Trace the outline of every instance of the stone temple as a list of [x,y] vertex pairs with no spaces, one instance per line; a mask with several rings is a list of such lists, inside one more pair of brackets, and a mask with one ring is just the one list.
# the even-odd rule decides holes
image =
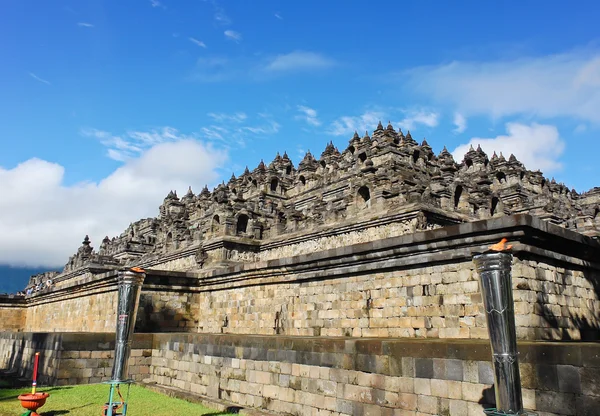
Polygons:
[[513,278],[517,332],[525,406],[548,415],[587,415],[585,408],[600,405],[600,346],[592,341],[600,339],[600,187],[581,194],[526,167],[513,156],[489,155],[473,147],[459,162],[444,148],[437,156],[425,140],[419,143],[409,134],[380,123],[371,135],[355,133],[342,152],[330,142],[318,159],[309,152],[296,167],[285,153],[210,190],[206,187],[197,194],[191,189],[181,198],[173,191],[167,194],[156,217],[133,222],[120,236],[104,239],[96,251],[87,236],[61,272],[32,276],[29,287],[51,279],[53,285],[28,295],[0,298],[3,333],[0,337],[0,368],[24,363],[36,348],[46,351],[44,378],[54,384],[100,382],[110,375],[102,358],[110,355],[114,338],[117,270],[136,265],[147,270],[138,317],[132,369],[137,379],[238,404],[292,415],[435,414],[479,415],[483,406],[493,400],[489,344],[478,281],[471,255],[506,237],[514,246]]

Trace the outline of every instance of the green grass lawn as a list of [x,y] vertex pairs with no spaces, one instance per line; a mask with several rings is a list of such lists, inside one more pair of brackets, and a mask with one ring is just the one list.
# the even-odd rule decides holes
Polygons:
[[[46,392],[50,394],[45,405],[37,411],[42,416],[56,416],[60,415],[79,416],[99,416],[103,414],[102,406],[107,402],[110,389],[109,385],[103,384],[39,388],[37,392]],[[221,416],[229,415],[229,413],[223,413],[206,408],[200,405],[156,393],[137,385],[132,385],[130,392],[127,416],[198,416],[202,415]],[[18,395],[31,392],[31,388],[13,389],[0,389],[0,416],[21,415],[25,412],[17,399]],[[123,385],[120,392],[125,396],[127,391],[127,386]]]

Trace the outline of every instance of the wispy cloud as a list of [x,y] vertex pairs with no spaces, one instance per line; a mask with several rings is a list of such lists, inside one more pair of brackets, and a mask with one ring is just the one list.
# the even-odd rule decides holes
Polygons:
[[457,112],[454,114],[454,118],[453,122],[456,127],[454,130],[455,133],[459,133],[459,134],[465,131],[467,126],[467,122],[465,117],[461,114]]
[[244,121],[248,118],[246,114],[242,112],[237,112],[232,114],[222,113],[217,113],[211,112],[206,115],[218,122],[229,122],[240,123]]
[[[259,55],[230,57],[216,55],[199,57],[196,61],[196,65],[189,77],[190,81],[209,83],[221,82],[229,80],[242,80],[262,82],[267,82],[278,76],[292,75],[301,72],[309,73],[332,66],[336,64],[333,60],[311,52],[293,52],[289,54],[266,58]],[[233,41],[236,37],[230,33],[230,37]]]
[[562,168],[562,164],[559,160],[565,149],[565,143],[561,137],[556,126],[533,123],[529,125],[518,123],[506,123],[507,134],[498,136],[494,138],[472,138],[468,143],[460,145],[452,152],[455,159],[462,160],[470,147],[480,145],[483,150],[490,155],[494,152],[502,152],[506,158],[512,153],[529,169],[534,170],[539,169],[546,173],[558,171]]
[[29,75],[36,80],[40,82],[44,83],[48,85],[52,85],[51,84],[50,82],[39,77],[33,73],[30,72]]
[[180,133],[177,129],[170,127],[163,127],[147,131],[129,131],[122,135],[114,135],[108,132],[91,128],[81,130],[81,134],[86,137],[91,137],[99,140],[103,145],[107,147],[107,155],[112,159],[118,161],[125,161],[139,156],[139,154],[148,149],[159,144],[184,140],[195,140],[198,138],[194,135],[187,135]]
[[485,62],[463,62],[459,61],[437,66],[418,67],[401,73],[401,81],[415,92],[434,99],[437,103],[449,105],[466,117],[473,115],[486,115],[496,118],[519,115],[542,117],[572,117],[579,120],[600,123],[600,76],[600,52],[591,48],[575,50],[562,54]]
[[256,120],[252,122],[243,117],[239,117],[240,114],[236,115],[228,115],[214,114],[215,124],[202,127],[201,132],[203,137],[208,140],[217,141],[228,147],[237,146],[245,147],[250,140],[260,139],[265,136],[274,134],[280,131],[281,125],[270,117],[266,118],[262,117],[260,121]]
[[231,30],[226,30],[224,33],[225,37],[236,42],[238,42],[242,40],[242,37],[241,33]]
[[81,27],[93,28],[94,26],[93,24],[85,22],[78,22],[77,25]]
[[232,64],[229,58],[218,56],[214,56],[210,57],[201,57],[196,62],[196,66],[190,77],[192,81],[207,83],[220,82],[233,78],[241,74],[239,67]]
[[329,68],[337,64],[333,59],[332,59],[318,53],[305,51],[296,51],[286,54],[282,54],[270,59],[265,68],[265,70],[273,72],[296,71],[319,70]]
[[371,110],[365,112],[359,116],[344,116],[339,118],[332,123],[330,128],[326,133],[337,136],[350,135],[355,131],[361,132],[370,131],[376,126],[378,122],[384,118],[385,114],[384,112]]
[[439,122],[439,114],[434,111],[426,109],[416,109],[412,108],[406,109],[376,107],[369,109],[358,116],[343,116],[333,121],[327,133],[335,136],[350,135],[355,131],[362,133],[366,131],[373,131],[379,122],[391,121],[395,128],[400,128],[405,131],[414,129],[419,126],[423,126],[431,128],[437,126]]
[[214,18],[215,22],[221,25],[226,26],[231,24],[232,22],[231,18],[230,18],[222,7],[218,5],[216,1],[212,0],[211,2],[213,6],[214,12]]
[[414,129],[419,125],[423,125],[429,127],[434,127],[438,125],[439,119],[439,114],[433,111],[423,110],[405,110],[404,118],[397,123],[400,128],[409,129]]
[[275,121],[270,120],[265,124],[258,126],[246,126],[241,129],[256,134],[274,134],[279,132],[281,125]]
[[283,18],[280,13],[275,13],[274,15],[277,19],[282,20],[283,20]]
[[201,47],[205,48],[207,47],[205,43],[204,42],[199,40],[192,37],[189,37],[188,39],[195,44]]
[[298,120],[302,120],[311,125],[316,127],[321,125],[321,121],[318,119],[316,110],[306,106],[300,105],[296,107],[301,114],[300,114],[295,117]]
[[151,5],[153,8],[160,7],[164,9],[166,9],[166,5],[165,7],[159,0],[149,0]]

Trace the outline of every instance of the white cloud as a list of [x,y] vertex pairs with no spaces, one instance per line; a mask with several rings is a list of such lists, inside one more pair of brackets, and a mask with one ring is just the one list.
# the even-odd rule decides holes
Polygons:
[[384,119],[385,113],[378,111],[367,111],[359,116],[354,117],[350,116],[343,116],[333,122],[330,129],[328,130],[328,134],[337,136],[348,135],[352,135],[356,131],[362,134],[365,131],[372,131],[377,125],[380,120]]
[[39,77],[33,73],[30,72],[29,75],[36,80],[40,82],[44,83],[48,85],[52,85],[51,84],[50,82]]
[[205,43],[204,42],[199,40],[192,37],[189,37],[188,39],[195,44],[201,47],[205,48],[207,47]]
[[77,23],[78,26],[83,27],[93,28],[94,26],[93,24],[84,22],[81,22]]
[[301,114],[294,117],[299,120],[302,120],[309,124],[313,126],[320,126],[321,122],[318,118],[317,111],[309,107],[300,105],[297,108]]
[[0,239],[0,264],[8,264],[16,266],[29,266],[62,267],[71,255],[77,251],[85,234],[89,234],[94,247],[98,248],[103,237],[119,235],[131,221],[158,215],[158,207],[167,193],[172,189],[184,194],[190,184],[197,193],[205,183],[217,183],[219,178],[216,170],[226,164],[227,152],[195,140],[184,139],[163,143],[151,147],[128,161],[105,178],[97,182],[84,182],[68,186],[64,184],[65,168],[58,164],[35,158],[30,159],[11,169],[0,168],[0,193],[11,197],[0,199],[0,234],[11,238]]
[[275,13],[274,15],[277,19],[282,20],[283,20],[283,18],[280,13]]
[[207,114],[207,115],[216,121],[221,122],[229,122],[240,123],[244,121],[249,117],[243,112],[237,112],[232,114],[220,113],[215,113],[211,112]]
[[457,133],[462,133],[466,130],[467,124],[466,118],[461,114],[457,112],[454,114],[454,118],[453,122],[456,127],[453,131]]
[[489,115],[496,118],[520,114],[549,118],[566,116],[595,123],[600,123],[600,114],[597,110],[600,106],[600,55],[597,51],[585,50],[577,50],[562,54],[518,59],[510,61],[484,62],[462,62],[456,61],[445,65],[415,68],[402,74],[403,80],[408,79],[408,86],[416,91],[431,97],[441,103],[451,104],[457,111],[466,116],[480,114]]
[[304,51],[295,51],[290,53],[279,55],[271,59],[267,64],[265,68],[268,71],[278,72],[287,71],[318,70],[325,69],[333,66],[337,63],[334,60],[317,53]]
[[166,9],[166,8],[160,1],[156,0],[150,0],[150,3],[153,8],[160,7],[164,9]]
[[237,42],[241,41],[242,37],[241,33],[231,30],[226,30],[224,33],[225,37],[229,39]]
[[424,110],[409,110],[405,112],[405,116],[402,120],[397,123],[398,127],[409,130],[414,129],[420,124],[429,127],[434,127],[438,125],[439,114],[435,112]]
[[587,126],[584,124],[578,124],[574,130],[574,133],[578,133],[577,134],[585,132],[587,130]]
[[528,169],[533,170],[541,169],[545,174],[559,170],[563,167],[559,160],[565,148],[565,143],[560,137],[558,129],[552,125],[543,125],[535,123],[528,125],[517,123],[506,123],[507,134],[491,138],[472,138],[468,143],[458,146],[452,153],[457,162],[463,160],[465,154],[471,146],[476,148],[479,144],[490,158],[494,151],[498,153],[502,152],[507,159],[512,152]]

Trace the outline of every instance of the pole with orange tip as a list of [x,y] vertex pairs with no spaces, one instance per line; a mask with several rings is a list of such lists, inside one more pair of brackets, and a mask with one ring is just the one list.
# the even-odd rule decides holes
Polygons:
[[32,394],[36,394],[37,380],[37,375],[38,369],[39,357],[40,353],[36,351],[35,355],[34,364],[33,375],[32,390]]

